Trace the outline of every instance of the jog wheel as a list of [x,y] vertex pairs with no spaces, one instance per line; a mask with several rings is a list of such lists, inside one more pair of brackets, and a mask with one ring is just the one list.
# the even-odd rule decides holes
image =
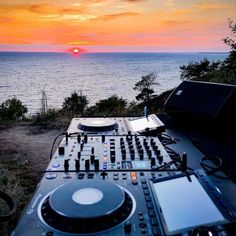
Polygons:
[[44,222],[50,226],[58,230],[69,233],[83,234],[101,232],[117,226],[129,218],[134,211],[135,204],[132,195],[122,188],[117,185],[107,181],[97,180],[88,180],[84,181],[79,181],[63,185],[57,189],[44,199],[41,208],[41,215]]
[[103,132],[110,131],[114,130],[118,128],[118,124],[113,120],[109,118],[96,118],[90,119],[88,118],[82,121],[82,122],[78,124],[78,129],[79,129],[86,132]]

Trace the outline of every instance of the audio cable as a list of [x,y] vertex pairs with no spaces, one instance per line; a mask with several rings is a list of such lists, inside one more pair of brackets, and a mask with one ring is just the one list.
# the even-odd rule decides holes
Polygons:
[[4,201],[7,205],[9,209],[9,212],[6,214],[0,214],[0,222],[5,222],[9,220],[15,213],[17,209],[17,205],[15,201],[14,201],[12,197],[11,197],[6,193],[2,191],[0,191],[0,199]]

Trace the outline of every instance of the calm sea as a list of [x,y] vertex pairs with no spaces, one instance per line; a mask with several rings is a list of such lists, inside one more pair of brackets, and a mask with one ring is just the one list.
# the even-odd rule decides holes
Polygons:
[[69,97],[72,92],[81,90],[83,94],[87,96],[91,105],[100,99],[106,98],[114,94],[116,94],[130,101],[134,100],[137,93],[133,88],[135,83],[140,80],[142,75],[148,74],[152,72],[157,74],[157,82],[160,84],[155,86],[155,93],[158,94],[174,87],[181,83],[179,67],[191,61],[199,61],[205,58],[212,60],[222,60],[228,55],[225,53],[86,53],[75,56],[65,53],[28,53],[0,52],[0,103],[15,96],[23,102],[28,108],[31,114],[36,113],[41,108],[42,89],[46,92],[48,99],[48,106],[57,108],[61,107],[65,97]]

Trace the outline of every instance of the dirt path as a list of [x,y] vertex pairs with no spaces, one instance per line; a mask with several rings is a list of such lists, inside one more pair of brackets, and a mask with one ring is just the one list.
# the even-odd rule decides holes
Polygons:
[[35,172],[41,172],[45,170],[49,162],[50,153],[51,147],[55,137],[63,131],[55,129],[40,133],[38,127],[27,125],[20,125],[0,131],[0,159],[4,159],[4,157],[10,158],[10,155],[14,155],[18,154],[19,158],[27,162],[29,166],[31,166]]
[[[56,129],[48,130],[41,130],[36,126],[32,126],[26,123],[27,124],[22,124],[9,128],[0,130],[0,190],[7,192],[15,199],[18,205],[18,211],[10,221],[5,223],[0,223],[0,235],[2,236],[8,235],[14,229],[18,219],[21,214],[23,209],[32,197],[37,184],[40,180],[49,162],[51,147],[56,136],[64,131]],[[1,201],[0,204],[0,214],[4,214],[1,211]]]

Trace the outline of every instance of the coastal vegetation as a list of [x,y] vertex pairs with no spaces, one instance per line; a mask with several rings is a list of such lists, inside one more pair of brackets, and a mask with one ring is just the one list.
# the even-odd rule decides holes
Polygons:
[[236,84],[236,24],[233,20],[229,19],[229,27],[232,33],[232,37],[227,37],[223,39],[223,42],[230,47],[229,55],[222,61],[215,61],[211,62],[206,58],[199,62],[191,62],[187,65],[180,66],[181,72],[181,79],[186,80],[202,81],[207,82],[223,83],[232,84]]

